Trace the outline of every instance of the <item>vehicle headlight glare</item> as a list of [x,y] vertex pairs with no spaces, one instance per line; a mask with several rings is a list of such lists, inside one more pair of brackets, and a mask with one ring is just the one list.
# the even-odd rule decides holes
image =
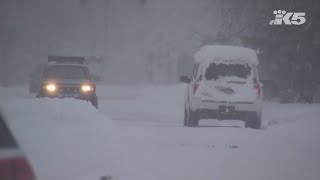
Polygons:
[[46,90],[50,92],[55,92],[57,90],[57,86],[54,84],[50,84],[46,85]]
[[83,85],[82,84],[81,89],[83,92],[87,92],[92,91],[93,88],[89,85]]

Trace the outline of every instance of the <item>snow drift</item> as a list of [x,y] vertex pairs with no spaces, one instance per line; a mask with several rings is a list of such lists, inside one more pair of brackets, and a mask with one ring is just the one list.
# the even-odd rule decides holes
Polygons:
[[[192,180],[196,179],[201,180],[213,179],[226,180],[268,180],[272,179],[295,180],[314,180],[320,177],[320,160],[319,156],[320,148],[320,136],[319,105],[263,103],[263,130],[255,130],[236,125],[234,121],[202,121],[199,128],[189,128],[183,127],[183,101],[185,85],[145,87],[118,87],[110,86],[98,87],[98,94],[101,99],[101,106],[98,111],[87,102],[70,99],[32,99],[23,95],[25,91],[14,90],[21,93],[17,98],[1,101],[1,105],[20,143],[34,166],[40,180],[92,180],[102,175],[109,174],[116,180],[125,180],[129,179],[142,180]],[[103,112],[114,119],[109,121]]]
[[97,111],[90,103],[83,101],[71,99],[26,99],[12,100],[3,106],[7,118],[10,126],[17,138],[19,143],[23,148],[27,156],[31,161],[38,179],[43,180],[98,179],[98,177],[108,173],[111,162],[112,147],[112,137],[114,130],[114,125],[102,114]]

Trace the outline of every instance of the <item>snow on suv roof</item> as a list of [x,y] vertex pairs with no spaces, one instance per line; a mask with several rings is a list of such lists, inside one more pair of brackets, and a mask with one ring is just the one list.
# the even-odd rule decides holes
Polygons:
[[194,56],[196,62],[202,63],[209,64],[213,62],[218,63],[227,63],[238,62],[247,63],[253,65],[257,65],[258,63],[257,56],[254,50],[247,48],[234,46],[218,45],[206,45],[201,48]]

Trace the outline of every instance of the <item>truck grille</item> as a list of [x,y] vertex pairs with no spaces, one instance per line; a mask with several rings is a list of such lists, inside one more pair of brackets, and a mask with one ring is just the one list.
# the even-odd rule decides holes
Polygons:
[[79,92],[79,87],[59,87],[59,93],[66,94],[74,94]]

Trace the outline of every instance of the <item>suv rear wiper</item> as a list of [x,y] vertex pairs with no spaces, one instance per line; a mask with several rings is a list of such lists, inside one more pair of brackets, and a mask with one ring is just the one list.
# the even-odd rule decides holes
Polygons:
[[226,83],[232,83],[241,84],[245,84],[247,82],[235,81],[229,81]]

